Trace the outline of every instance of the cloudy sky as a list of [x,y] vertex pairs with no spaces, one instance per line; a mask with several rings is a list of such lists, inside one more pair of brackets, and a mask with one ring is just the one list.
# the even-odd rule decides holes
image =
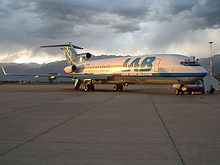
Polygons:
[[186,0],[182,1],[178,0],[0,0],[0,62],[35,62],[39,63],[59,60],[64,59],[61,51],[57,49],[49,50],[39,48],[39,45],[64,43],[70,41],[77,45],[84,47],[86,52],[90,52],[95,55],[105,54],[126,55],[133,55],[157,53],[176,53],[189,55],[193,55],[197,57],[209,57],[209,48],[208,41],[214,41],[213,50],[213,55],[220,52],[220,0]]

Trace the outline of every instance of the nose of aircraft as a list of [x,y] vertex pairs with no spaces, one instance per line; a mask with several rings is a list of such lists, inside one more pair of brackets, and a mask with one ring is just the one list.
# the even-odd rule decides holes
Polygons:
[[202,65],[200,68],[199,66],[198,73],[199,71],[202,75],[203,73],[204,78],[208,73],[208,72]]

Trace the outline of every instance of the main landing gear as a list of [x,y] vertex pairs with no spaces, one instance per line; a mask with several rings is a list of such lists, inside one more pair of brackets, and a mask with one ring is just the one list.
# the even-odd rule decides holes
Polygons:
[[[94,91],[95,89],[95,87],[93,83],[89,83],[84,85],[84,90],[85,92]],[[116,92],[121,91],[119,92],[123,91],[123,84],[116,84],[113,86],[113,90]]]
[[85,92],[92,91],[96,90],[95,89],[95,87],[92,80],[90,79],[85,80],[83,81],[79,79],[72,79],[76,82],[74,84],[74,88],[75,90],[79,90],[79,89],[82,83],[84,83],[84,88],[83,88]]
[[176,94],[177,95],[181,95],[179,94],[183,95],[187,90],[186,85],[184,84],[180,84],[179,88],[177,88],[175,92]]
[[84,86],[84,91],[86,92],[90,91],[94,91],[95,89],[95,88],[94,84],[90,83],[89,83],[85,85]]
[[[90,83],[89,83],[85,85],[84,86],[84,90],[85,92],[94,91],[95,89],[95,88],[94,84]],[[123,84],[115,84],[113,87],[113,89],[115,92],[120,91],[120,92],[123,91]]]
[[189,95],[193,95],[194,93],[193,89],[189,88],[184,84],[180,84],[180,87],[176,89],[176,93],[175,91],[176,95],[184,95],[186,93]]
[[116,84],[113,86],[113,90],[117,92],[117,91],[121,91],[119,92],[123,91],[123,84]]
[[74,88],[75,90],[79,90],[80,87],[83,81],[79,79],[76,79],[74,84]]
[[[80,86],[83,82],[84,86],[83,88],[85,92],[94,91],[95,89],[94,83],[97,83],[93,80],[89,79],[83,81],[79,79],[76,79],[75,81],[74,88],[75,90],[79,89]],[[126,84],[118,83],[113,86],[113,91],[117,92],[120,91],[120,92],[123,91],[123,87],[124,85],[126,86],[129,84]]]

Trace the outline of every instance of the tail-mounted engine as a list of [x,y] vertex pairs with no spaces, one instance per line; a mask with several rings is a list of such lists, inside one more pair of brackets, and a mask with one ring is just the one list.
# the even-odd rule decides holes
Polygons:
[[78,67],[77,66],[73,64],[73,65],[65,67],[64,69],[64,73],[65,72],[69,74],[74,72],[78,72]]
[[81,53],[80,55],[79,53],[80,61],[81,62],[83,62],[89,59],[89,57],[90,59],[92,55],[89,53]]

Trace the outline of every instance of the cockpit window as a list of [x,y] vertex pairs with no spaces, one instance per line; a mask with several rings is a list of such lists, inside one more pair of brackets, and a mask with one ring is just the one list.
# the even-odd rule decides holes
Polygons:
[[199,61],[198,63],[198,59],[194,59],[196,58],[193,56],[189,58],[188,58],[183,61],[182,61],[179,63],[185,66],[200,66]]

